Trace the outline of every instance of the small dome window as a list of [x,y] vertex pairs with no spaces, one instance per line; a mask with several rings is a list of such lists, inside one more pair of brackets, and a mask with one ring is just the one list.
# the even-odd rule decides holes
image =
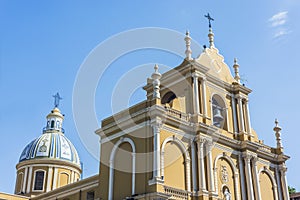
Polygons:
[[60,121],[57,121],[56,124],[56,128],[59,129],[60,127]]
[[55,122],[53,119],[51,122],[51,127],[49,128],[54,128]]
[[36,171],[35,174],[34,189],[35,190],[43,190],[44,186],[44,182],[45,172],[43,171]]

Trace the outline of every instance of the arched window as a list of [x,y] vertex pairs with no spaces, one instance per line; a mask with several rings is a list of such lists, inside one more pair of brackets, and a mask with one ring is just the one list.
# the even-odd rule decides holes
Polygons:
[[219,128],[226,129],[227,129],[226,118],[226,109],[225,104],[222,98],[218,95],[213,95],[212,100],[212,105],[213,125]]
[[43,190],[44,186],[44,184],[45,172],[43,171],[36,171],[35,174],[34,186],[34,190]]
[[51,122],[51,128],[54,128],[55,122],[53,119]]
[[17,177],[16,192],[18,194],[20,194],[22,192],[23,188],[22,187],[24,180],[24,173],[22,172],[20,172]]
[[168,104],[172,103],[172,102],[176,97],[176,95],[172,92],[170,91],[166,93],[163,97],[161,101],[162,105],[163,104],[169,103]]
[[60,127],[60,121],[56,121],[56,129],[59,129]]

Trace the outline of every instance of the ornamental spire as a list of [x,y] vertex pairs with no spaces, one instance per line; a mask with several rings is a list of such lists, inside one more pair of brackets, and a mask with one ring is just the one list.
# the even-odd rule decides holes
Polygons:
[[234,58],[234,65],[233,66],[235,75],[234,79],[238,82],[236,83],[240,83],[239,67],[239,64],[237,62],[237,58]]
[[155,70],[151,77],[153,81],[153,99],[160,99],[160,79],[162,75],[158,72],[158,66],[159,65],[155,64],[154,69]]
[[203,15],[208,19],[209,25],[209,33],[208,35],[209,39],[210,47],[214,47],[214,33],[212,31],[211,21],[215,21],[214,20],[210,15],[209,12],[207,15]]
[[282,152],[283,150],[283,148],[281,140],[281,135],[280,131],[282,130],[280,126],[278,125],[278,121],[279,120],[275,119],[275,127],[273,129],[275,132],[276,140],[277,142],[277,146],[276,146],[279,151]]
[[186,52],[185,50],[186,58],[187,60],[191,60],[192,59],[191,57],[192,51],[190,47],[191,45],[191,38],[189,34],[189,33],[188,29],[186,32],[186,36],[184,40],[185,40],[186,44]]

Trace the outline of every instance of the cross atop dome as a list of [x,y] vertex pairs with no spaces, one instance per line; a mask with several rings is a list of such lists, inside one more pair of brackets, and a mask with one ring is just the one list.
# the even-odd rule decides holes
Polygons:
[[209,33],[208,35],[209,39],[210,47],[214,47],[214,33],[212,31],[211,21],[215,21],[214,20],[210,15],[209,13],[206,15],[203,16],[206,17],[208,19],[209,25]]
[[209,13],[206,15],[203,16],[206,17],[208,19],[209,23],[209,28],[211,28],[211,21],[215,21],[214,20],[210,15]]
[[54,100],[54,106],[57,107],[59,106],[59,101],[62,100],[62,99],[59,94],[58,91],[54,96],[53,94]]

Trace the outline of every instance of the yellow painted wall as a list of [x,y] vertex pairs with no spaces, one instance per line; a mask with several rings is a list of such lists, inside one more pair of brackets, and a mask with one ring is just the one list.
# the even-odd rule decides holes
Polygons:
[[[223,198],[224,197],[223,194],[224,186],[228,187],[229,190],[231,194],[232,199],[235,199],[234,189],[234,180],[233,176],[234,174],[233,170],[230,165],[228,161],[224,159],[220,158],[217,163],[217,172],[218,188],[219,198]],[[227,172],[227,176],[223,176],[222,170],[226,171]],[[226,170],[223,169],[225,168]],[[227,178],[224,178],[225,177]]]
[[122,143],[119,150],[117,150],[115,157],[115,167],[114,174],[113,195],[113,199],[122,199],[122,198],[131,196],[132,180],[132,157],[130,152],[133,152],[129,143]]
[[185,172],[184,161],[184,157],[181,151],[177,145],[174,143],[170,142],[168,143],[167,143],[165,147],[164,160],[164,167],[165,165],[164,172],[164,177],[165,185],[179,189],[185,190],[186,189],[185,182]]
[[265,173],[264,171],[260,173],[259,177],[259,181],[261,193],[261,199],[264,200],[275,199],[272,187],[272,183],[270,178],[267,173]]

